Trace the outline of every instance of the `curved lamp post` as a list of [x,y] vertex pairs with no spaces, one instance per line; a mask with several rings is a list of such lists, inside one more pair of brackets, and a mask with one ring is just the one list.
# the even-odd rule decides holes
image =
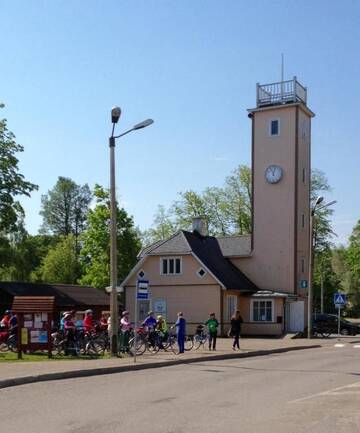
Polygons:
[[312,334],[312,310],[313,292],[312,288],[313,272],[313,266],[314,244],[314,225],[315,213],[316,211],[330,206],[336,203],[336,201],[331,202],[323,205],[319,207],[319,206],[323,201],[325,197],[318,196],[313,207],[310,211],[310,221],[309,234],[310,238],[309,243],[309,257],[308,280],[308,291],[307,314],[307,338],[310,339]]
[[111,331],[111,351],[112,355],[117,356],[118,350],[118,310],[117,287],[117,239],[116,206],[115,171],[115,140],[133,131],[141,129],[151,125],[154,121],[151,119],[147,119],[137,124],[132,128],[119,135],[114,136],[115,125],[119,120],[121,115],[121,111],[120,107],[115,107],[111,109],[112,133],[109,139],[110,155],[110,290],[111,288],[110,303]]

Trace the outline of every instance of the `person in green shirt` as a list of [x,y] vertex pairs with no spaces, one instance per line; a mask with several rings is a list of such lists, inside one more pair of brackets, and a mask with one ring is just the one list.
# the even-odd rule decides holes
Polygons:
[[219,323],[215,316],[215,313],[210,313],[209,318],[205,323],[205,324],[208,328],[209,348],[210,351],[212,345],[212,351],[216,351],[217,327],[218,329]]

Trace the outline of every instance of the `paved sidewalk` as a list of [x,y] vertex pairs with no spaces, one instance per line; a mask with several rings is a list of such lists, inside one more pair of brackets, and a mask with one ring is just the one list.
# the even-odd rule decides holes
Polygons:
[[324,340],[316,339],[312,340],[302,339],[275,339],[245,338],[241,340],[241,350],[236,352],[231,349],[231,339],[219,338],[216,352],[201,349],[189,351],[182,355],[176,355],[172,353],[161,351],[154,355],[146,353],[137,357],[137,362],[131,357],[104,359],[59,360],[7,362],[0,362],[0,388],[45,380],[52,380],[112,373],[149,368],[153,368],[181,363],[199,362],[203,360],[220,359],[236,357],[260,356],[283,351],[311,348],[334,344],[334,340],[330,339]]

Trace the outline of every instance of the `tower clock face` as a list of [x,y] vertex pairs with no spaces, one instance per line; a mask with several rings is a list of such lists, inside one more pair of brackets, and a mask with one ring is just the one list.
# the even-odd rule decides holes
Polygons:
[[273,184],[277,183],[282,179],[283,175],[283,168],[277,165],[271,165],[265,169],[265,177],[268,183]]

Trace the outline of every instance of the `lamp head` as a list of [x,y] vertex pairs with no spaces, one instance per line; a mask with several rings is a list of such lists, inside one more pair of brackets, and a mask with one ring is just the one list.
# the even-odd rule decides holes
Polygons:
[[117,123],[121,115],[121,111],[120,107],[113,107],[111,111],[111,113],[112,123],[115,124]]
[[315,206],[319,205],[324,199],[324,197],[322,196],[318,196],[320,197],[317,197],[315,204]]
[[151,119],[147,119],[135,125],[133,128],[135,130],[144,128],[150,125],[155,122]]

